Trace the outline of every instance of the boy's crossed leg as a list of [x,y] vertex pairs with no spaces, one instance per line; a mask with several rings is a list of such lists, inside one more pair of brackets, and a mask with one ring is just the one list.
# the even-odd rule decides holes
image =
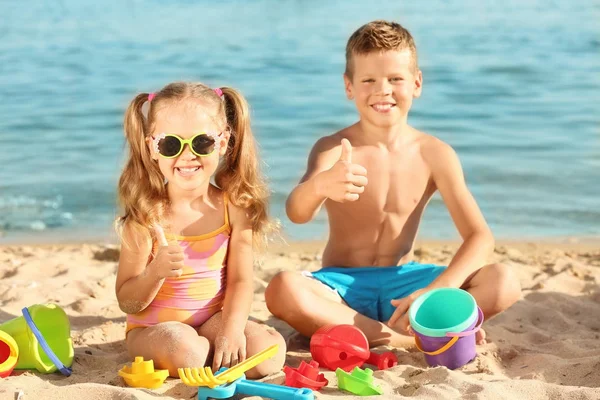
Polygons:
[[274,316],[286,322],[304,336],[310,337],[318,328],[328,324],[349,324],[358,327],[366,336],[371,347],[382,345],[391,345],[395,347],[407,347],[414,344],[414,338],[399,333],[383,323],[367,317],[350,308],[339,295],[322,283],[316,280],[295,272],[283,271],[273,277],[265,292],[267,307]]
[[[405,332],[392,329],[385,323],[370,318],[349,307],[337,293],[322,283],[295,272],[284,271],[277,274],[269,284],[265,292],[267,307],[274,316],[286,322],[303,335],[309,337],[320,327],[329,324],[352,324],[364,332],[371,346],[388,345],[395,347],[407,347],[414,346],[414,339]],[[508,266],[496,263],[483,267],[471,275],[461,287],[473,295],[487,320],[506,309],[519,299],[521,292],[519,281]],[[477,343],[481,344],[485,343],[485,332],[481,329],[476,336]]]

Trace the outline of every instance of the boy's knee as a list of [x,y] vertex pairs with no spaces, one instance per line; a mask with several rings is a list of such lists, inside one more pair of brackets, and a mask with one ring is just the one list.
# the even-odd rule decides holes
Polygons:
[[289,304],[288,300],[294,296],[294,281],[298,278],[298,274],[288,271],[283,271],[278,273],[272,278],[265,291],[265,299],[267,307],[273,315],[278,316],[283,309],[288,308]]
[[502,301],[502,308],[506,309],[520,299],[521,295],[521,288],[519,280],[512,268],[505,264],[500,263],[496,263],[488,266],[493,272],[494,279],[499,288],[500,293],[499,294]]

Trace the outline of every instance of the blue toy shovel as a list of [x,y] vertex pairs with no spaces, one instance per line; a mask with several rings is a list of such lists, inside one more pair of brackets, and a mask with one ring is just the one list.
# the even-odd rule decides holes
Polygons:
[[[206,387],[199,387],[198,392],[198,400],[207,400],[210,398],[219,399],[223,399],[231,397],[237,394],[241,394],[253,396],[258,396],[278,400],[314,400],[314,394],[312,390],[304,388],[300,389],[284,386],[248,380],[243,376],[232,382],[212,388]],[[221,368],[218,372],[223,372],[226,368]]]

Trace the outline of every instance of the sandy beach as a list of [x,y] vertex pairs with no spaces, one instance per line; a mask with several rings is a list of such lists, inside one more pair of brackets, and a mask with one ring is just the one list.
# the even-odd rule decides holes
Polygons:
[[[573,240],[560,242],[498,243],[490,262],[504,262],[512,266],[520,278],[523,291],[521,300],[506,312],[485,323],[489,342],[479,347],[477,360],[458,370],[428,367],[422,355],[416,349],[392,349],[398,357],[399,365],[386,371],[377,371],[373,374],[385,393],[376,398],[459,399],[600,399],[600,243]],[[52,302],[63,307],[70,319],[75,350],[72,376],[67,378],[58,374],[42,375],[28,371],[15,371],[12,376],[0,381],[0,400],[13,400],[17,391],[24,392],[23,400],[84,399],[193,399],[197,390],[182,384],[179,379],[168,379],[160,389],[153,390],[128,388],[117,373],[120,368],[131,363],[124,346],[125,318],[116,301],[114,287],[118,253],[118,246],[93,244],[0,246],[0,322],[15,318],[24,306]],[[255,299],[251,316],[276,328],[286,337],[288,344],[287,365],[295,367],[303,360],[309,360],[308,340],[299,336],[288,326],[270,315],[264,303],[264,290],[270,278],[280,270],[313,270],[319,267],[323,243],[294,243],[272,247],[261,264],[255,267]],[[427,242],[418,244],[415,254],[418,260],[446,264],[457,247],[457,243]],[[351,394],[337,390],[335,373],[324,372],[331,384],[316,395],[317,399],[354,398]],[[264,379],[271,383],[283,384],[284,374],[280,372]],[[389,350],[382,347],[375,351]]]

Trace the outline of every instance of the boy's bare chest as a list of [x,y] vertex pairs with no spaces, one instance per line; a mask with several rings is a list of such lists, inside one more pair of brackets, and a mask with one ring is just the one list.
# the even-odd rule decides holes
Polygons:
[[367,169],[368,184],[356,205],[372,211],[377,210],[385,214],[407,215],[411,213],[420,206],[424,206],[431,196],[431,177],[430,170],[420,157],[398,157],[380,158],[370,157],[362,161],[362,165]]

